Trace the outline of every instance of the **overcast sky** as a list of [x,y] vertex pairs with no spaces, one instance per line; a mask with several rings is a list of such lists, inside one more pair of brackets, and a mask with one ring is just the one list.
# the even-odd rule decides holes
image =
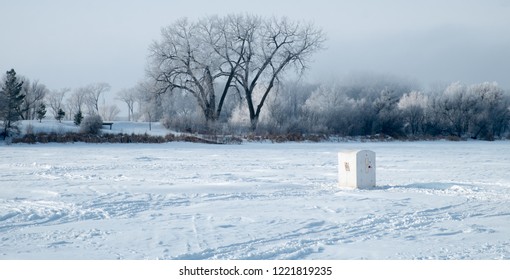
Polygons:
[[0,69],[2,73],[13,68],[20,74],[32,79],[37,79],[52,89],[67,87],[74,88],[95,82],[109,82],[112,86],[112,92],[135,85],[144,75],[148,45],[154,40],[159,39],[161,28],[182,17],[194,19],[210,15],[236,13],[248,13],[266,16],[286,16],[292,19],[310,21],[323,28],[328,38],[326,49],[315,56],[315,61],[307,76],[310,81],[337,79],[354,72],[365,72],[395,75],[418,81],[423,87],[432,83],[460,81],[467,84],[488,81],[496,81],[506,89],[510,89],[510,0],[416,0],[369,0],[347,1],[305,0],[210,1],[204,0],[169,1],[158,0],[127,1],[89,0],[84,1],[30,0],[0,0]]

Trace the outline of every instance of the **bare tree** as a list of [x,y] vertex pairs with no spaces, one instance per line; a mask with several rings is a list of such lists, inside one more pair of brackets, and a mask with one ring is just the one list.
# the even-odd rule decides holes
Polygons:
[[165,108],[164,108],[162,124],[167,128],[182,131],[190,132],[199,130],[199,127],[205,124],[205,121],[202,113],[194,100],[183,92],[177,92],[165,101]]
[[[184,18],[162,30],[162,40],[151,45],[148,75],[155,85],[158,93],[172,92],[175,88],[184,90],[194,96],[202,110],[207,121],[218,119],[229,90],[243,91],[247,104],[252,128],[256,127],[261,110],[268,96],[285,71],[293,66],[300,72],[304,71],[308,66],[311,55],[321,48],[324,41],[323,31],[310,24],[289,21],[285,18],[280,19],[272,18],[266,19],[255,16],[231,16],[222,17],[208,17],[196,22],[190,22]],[[214,84],[220,78],[224,86],[217,104]],[[260,100],[253,99],[256,88],[263,91]]]
[[104,104],[98,108],[100,108],[100,113],[99,115],[103,118],[101,119],[108,121],[114,121],[120,112],[120,110],[117,105],[113,104],[114,105],[108,105]]
[[211,57],[215,57],[218,61],[217,66],[218,71],[213,78],[223,78],[224,80],[218,105],[216,111],[216,117],[219,118],[227,95],[232,88],[239,95],[241,90],[235,85],[235,77],[240,68],[240,64],[246,51],[246,47],[254,31],[258,18],[254,18],[254,22],[241,22],[235,15],[230,15],[222,18],[216,17],[211,17],[203,19],[198,23],[203,35],[203,42],[212,49]]
[[46,98],[47,103],[52,112],[53,116],[55,117],[57,116],[60,109],[63,109],[64,104],[63,103],[63,102],[65,95],[71,90],[68,88],[62,88],[64,89],[50,91]]
[[143,101],[139,103],[142,104],[140,109],[141,119],[149,123],[149,130],[151,130],[152,126],[152,122],[156,120],[157,119],[159,103],[159,99],[160,95],[152,94],[148,93],[150,94],[144,94],[144,95],[140,97],[143,98]]
[[36,119],[36,113],[37,109],[43,101],[48,91],[45,85],[41,84],[38,80],[32,82],[27,78],[20,79],[24,81],[22,91],[25,96],[23,103],[20,108],[21,108],[21,112],[23,119]]
[[[249,28],[237,28],[236,37],[245,38],[247,43],[238,46],[236,51],[241,57],[239,64],[239,71],[236,70],[235,78],[238,85],[242,88],[247,102],[252,129],[256,128],[262,107],[275,84],[279,82],[282,75],[287,69],[293,67],[301,73],[308,67],[311,55],[321,48],[325,38],[323,31],[311,24],[290,21],[286,18],[280,18],[263,19],[253,16],[238,16],[232,19],[239,26]],[[264,91],[259,101],[254,99],[254,92],[258,86]]]
[[136,102],[139,106],[138,110],[139,116],[138,115],[139,120],[145,121],[149,122],[149,130],[151,129],[153,121],[162,119],[162,107],[161,103],[162,99],[162,95],[156,93],[156,90],[152,86],[152,84],[143,82],[139,82],[134,88],[136,93]]
[[86,94],[86,103],[88,107],[90,115],[91,114],[99,114],[99,107],[100,99],[101,95],[105,93],[111,89],[111,86],[107,83],[101,82],[99,83],[91,84],[85,87],[87,93]]
[[153,44],[150,49],[151,64],[148,72],[150,77],[155,83],[155,87],[156,93],[161,94],[178,89],[184,90],[195,97],[198,104],[201,108],[207,120],[213,121],[217,119],[216,112],[216,98],[213,83],[214,79],[212,71],[219,62],[212,54],[211,47],[205,44],[198,23],[190,23],[187,19],[182,19],[167,27],[162,29],[162,40]]
[[124,89],[118,92],[117,95],[117,99],[122,101],[125,102],[128,108],[128,121],[132,121],[132,120],[134,113],[134,106],[137,99],[136,95],[137,93],[136,88],[130,88],[128,89]]
[[72,94],[67,100],[67,102],[68,116],[72,118],[75,114],[79,112],[83,112],[84,107],[87,103],[87,102],[89,95],[89,91],[88,87],[81,87],[75,89]]

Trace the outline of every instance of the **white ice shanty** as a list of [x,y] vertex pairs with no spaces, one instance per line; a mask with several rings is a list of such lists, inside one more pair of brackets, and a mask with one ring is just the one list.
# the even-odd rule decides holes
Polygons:
[[338,174],[339,186],[345,188],[367,188],[376,186],[376,167],[375,152],[368,150],[355,150],[353,151],[339,152],[338,157],[339,164],[338,167]]

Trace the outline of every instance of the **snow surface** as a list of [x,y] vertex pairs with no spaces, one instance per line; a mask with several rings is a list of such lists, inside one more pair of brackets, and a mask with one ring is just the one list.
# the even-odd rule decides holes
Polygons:
[[[74,144],[0,145],[0,259],[373,259],[510,259],[510,142],[437,142],[343,143],[287,143],[283,144],[247,143],[240,145],[212,145],[185,143],[151,144]],[[368,149],[377,152],[377,188],[356,190],[337,188],[337,152],[352,149]]]
[[[168,130],[159,122],[154,122],[150,124],[147,122],[114,121],[112,127],[107,126],[103,126],[102,133],[125,133],[129,134],[133,133],[138,134],[142,134],[146,133],[152,135],[159,135],[163,136],[172,133],[176,133]],[[33,120],[28,120],[26,121],[22,121],[20,127],[21,133],[25,133],[29,132],[38,133],[42,132],[49,133],[79,132],[80,127],[75,125],[73,121],[63,121],[60,123],[53,120],[44,120],[41,122]]]

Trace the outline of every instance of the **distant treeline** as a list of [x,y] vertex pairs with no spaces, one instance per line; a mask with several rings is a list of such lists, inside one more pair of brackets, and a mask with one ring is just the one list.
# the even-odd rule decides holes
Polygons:
[[[145,87],[139,86],[120,92],[130,109],[130,116],[133,121],[161,121],[168,129],[189,134],[212,135],[229,135],[240,136],[248,140],[259,139],[277,142],[311,140],[309,141],[325,140],[331,136],[346,137],[361,137],[367,139],[435,139],[439,138],[492,140],[506,138],[510,135],[510,92],[503,90],[495,81],[466,85],[459,82],[436,86],[426,90],[420,89],[414,82],[394,77],[363,74],[339,81],[320,84],[297,82],[280,82],[273,95],[268,97],[263,107],[255,131],[248,115],[244,97],[234,90],[230,91],[224,101],[222,113],[215,121],[206,121],[202,110],[191,95],[179,91],[162,94],[153,93]],[[23,119],[45,118],[44,104],[51,104],[54,95],[64,96],[58,92],[46,91],[41,84],[30,83],[28,79],[17,80],[12,69],[3,79],[3,85],[0,91],[0,123],[2,127],[0,133],[4,138],[12,131],[23,134],[16,126],[17,121]],[[100,138],[74,140],[79,136],[66,135],[73,138],[70,142],[80,141],[89,142],[147,142],[142,139],[124,136],[117,139]],[[39,140],[29,136],[23,142],[46,142],[45,135]],[[54,138],[49,142],[66,142],[71,139]],[[256,101],[264,91],[259,90],[253,94]],[[57,106],[53,106],[55,118],[59,116]],[[152,139],[148,142],[159,142],[168,140]]]
[[243,112],[242,98],[232,99],[216,123],[206,123],[200,112],[189,97],[181,94],[167,95],[160,95],[152,105],[153,113],[168,128],[187,132],[245,134],[267,135],[308,134],[348,137],[360,136],[364,137],[385,136],[401,139],[407,138],[416,139],[441,138],[462,139],[468,138],[490,140],[506,137],[509,133],[510,117],[510,95],[494,82],[466,85],[456,82],[424,91],[417,89],[414,83],[390,77],[369,75],[355,78],[345,82],[318,85],[299,83],[286,83],[281,85],[274,96],[268,100],[254,132],[250,130],[250,121]]

